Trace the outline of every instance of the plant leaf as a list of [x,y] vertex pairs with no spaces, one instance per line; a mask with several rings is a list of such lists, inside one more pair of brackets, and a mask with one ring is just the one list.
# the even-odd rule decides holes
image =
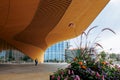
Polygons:
[[83,35],[85,35],[85,38],[87,36],[85,32],[82,32],[80,39],[80,47],[81,49],[83,39]]
[[97,27],[99,26],[95,26],[91,28],[90,28],[87,33],[86,35],[87,37],[90,32],[92,30]]
[[105,28],[101,30],[102,32],[106,30],[108,30],[115,34],[116,34],[112,29],[108,28]]
[[95,45],[101,47],[103,50],[103,46],[101,44],[97,43],[95,43]]

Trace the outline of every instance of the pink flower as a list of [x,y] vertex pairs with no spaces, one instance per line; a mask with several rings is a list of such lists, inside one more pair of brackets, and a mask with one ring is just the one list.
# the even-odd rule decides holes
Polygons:
[[71,73],[74,74],[74,71],[72,69]]
[[54,77],[56,76],[52,75],[52,79],[54,79]]
[[98,77],[99,79],[100,75],[97,71],[96,76],[97,77]]
[[77,74],[74,79],[75,80],[80,80],[80,78]]
[[57,80],[60,80],[60,76],[59,77],[58,75]]
[[64,73],[62,70],[61,74],[63,75]]
[[102,80],[106,80],[104,78],[104,74],[102,77]]
[[68,70],[68,74],[70,74],[70,70]]
[[71,68],[71,65],[68,65],[68,68]]
[[68,77],[67,77],[63,80],[68,80]]

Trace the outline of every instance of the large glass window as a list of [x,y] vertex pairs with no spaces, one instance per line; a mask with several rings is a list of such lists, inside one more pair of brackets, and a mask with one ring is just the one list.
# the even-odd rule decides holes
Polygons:
[[64,62],[65,60],[65,55],[64,57],[65,53],[66,46],[68,43],[68,41],[64,41],[59,43],[58,43],[48,48],[45,53],[44,57],[44,61],[47,62]]

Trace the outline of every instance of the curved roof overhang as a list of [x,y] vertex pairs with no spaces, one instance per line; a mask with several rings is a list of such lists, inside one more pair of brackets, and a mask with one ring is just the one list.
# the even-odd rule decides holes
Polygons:
[[[110,0],[0,0],[0,38],[6,41],[10,44],[17,48],[33,59],[37,58],[42,62],[43,60],[44,52],[48,47],[57,42],[75,37],[83,32],[91,23],[97,16],[106,5],[109,1]],[[73,25],[72,26],[72,27],[69,26]]]

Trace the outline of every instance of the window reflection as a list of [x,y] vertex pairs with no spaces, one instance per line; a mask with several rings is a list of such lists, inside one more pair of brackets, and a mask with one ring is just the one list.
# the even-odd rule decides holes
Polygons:
[[64,62],[65,60],[65,55],[64,57],[65,53],[66,45],[69,43],[67,41],[63,41],[63,42],[58,43],[48,48],[45,53],[44,58],[44,62]]

